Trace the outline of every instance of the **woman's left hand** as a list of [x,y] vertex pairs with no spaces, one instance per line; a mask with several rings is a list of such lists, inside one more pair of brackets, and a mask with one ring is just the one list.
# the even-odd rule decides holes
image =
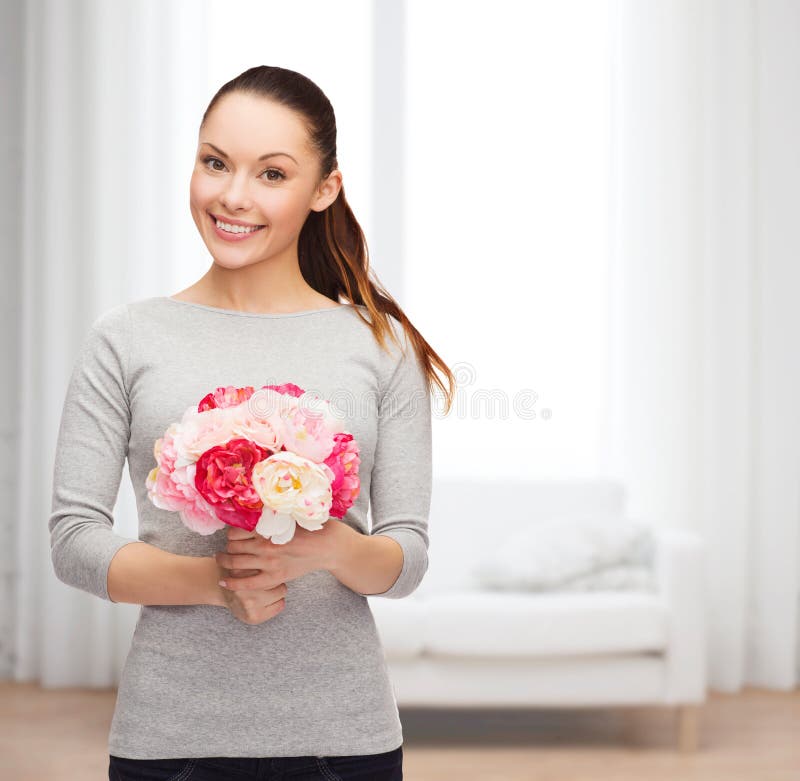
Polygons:
[[[219,567],[229,571],[225,573],[226,588],[231,590],[268,589],[316,570],[324,569],[331,556],[331,547],[336,544],[333,539],[339,530],[335,525],[343,523],[337,519],[329,518],[320,530],[310,531],[297,524],[293,538],[286,544],[277,544],[255,532],[232,526],[227,527],[228,544],[225,551],[216,553],[215,558]],[[233,570],[258,570],[255,574],[244,576],[233,575]]]

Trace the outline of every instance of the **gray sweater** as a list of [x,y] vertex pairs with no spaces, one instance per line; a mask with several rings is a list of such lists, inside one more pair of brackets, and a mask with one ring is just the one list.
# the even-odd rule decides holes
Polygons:
[[[431,407],[427,379],[398,321],[389,318],[407,352],[404,357],[390,339],[387,355],[351,305],[290,314],[242,313],[158,296],[110,308],[93,323],[76,359],[65,398],[56,448],[50,529],[53,568],[60,581],[109,601],[106,572],[117,550],[135,540],[113,531],[113,513],[126,456],[137,503],[140,540],[179,555],[211,556],[227,547],[227,529],[205,536],[186,528],[177,513],[158,509],[147,496],[146,477],[155,464],[154,443],[184,411],[220,386],[253,387],[291,382],[328,399],[348,418],[346,428],[360,445],[360,495],[341,520],[360,532],[390,536],[402,546],[405,560],[396,582],[379,597],[403,598],[420,584],[428,565],[428,517],[431,493]],[[402,744],[402,728],[380,638],[367,597],[350,589],[324,569],[287,582],[286,608],[274,618],[255,626],[240,621],[225,607],[205,605],[142,606],[121,678],[107,746],[110,754],[137,759],[226,756],[253,757],[352,755],[390,751]]]

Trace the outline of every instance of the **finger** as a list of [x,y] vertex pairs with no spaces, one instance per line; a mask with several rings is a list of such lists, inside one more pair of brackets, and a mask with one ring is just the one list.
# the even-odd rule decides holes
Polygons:
[[257,574],[245,577],[228,578],[220,582],[221,587],[231,591],[255,590],[259,590],[263,589],[263,574],[260,572]]
[[259,560],[257,556],[243,553],[237,554],[231,554],[224,552],[216,552],[215,559],[218,565],[230,569],[258,569]]
[[245,539],[229,540],[226,546],[225,551],[232,554],[247,553],[256,554],[262,547],[260,542],[254,538]]
[[232,526],[229,525],[227,531],[228,539],[245,539],[254,537],[255,531],[249,531],[240,527]]

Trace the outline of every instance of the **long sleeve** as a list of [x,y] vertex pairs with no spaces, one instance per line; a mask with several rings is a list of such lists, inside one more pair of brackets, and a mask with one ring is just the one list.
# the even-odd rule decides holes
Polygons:
[[112,558],[121,547],[137,540],[113,532],[113,511],[128,450],[130,419],[126,376],[131,340],[130,314],[124,304],[106,312],[94,322],[84,340],[74,365],[64,401],[55,454],[51,513],[48,524],[51,542],[51,557],[56,575],[62,582],[110,601],[107,586],[107,574]]
[[376,448],[370,486],[370,496],[372,523],[371,534],[381,534],[395,539],[403,548],[404,562],[397,581],[386,591],[370,597],[401,598],[409,595],[418,587],[428,568],[428,523],[432,485],[432,440],[430,392],[427,377],[413,347],[401,326],[391,317],[406,353],[399,357],[382,389],[379,404]]

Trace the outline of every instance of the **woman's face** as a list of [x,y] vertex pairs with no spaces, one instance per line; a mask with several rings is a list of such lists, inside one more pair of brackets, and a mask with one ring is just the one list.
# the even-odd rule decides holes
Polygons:
[[[280,104],[263,98],[231,92],[217,103],[200,132],[198,149],[190,184],[190,209],[201,236],[215,261],[227,267],[235,268],[288,252],[296,258],[296,240],[310,210],[322,211],[335,199],[339,189],[337,179],[332,176],[320,184],[318,158],[309,147],[307,133],[298,115]],[[220,228],[212,214],[221,220],[261,227],[251,233],[229,233]]]

